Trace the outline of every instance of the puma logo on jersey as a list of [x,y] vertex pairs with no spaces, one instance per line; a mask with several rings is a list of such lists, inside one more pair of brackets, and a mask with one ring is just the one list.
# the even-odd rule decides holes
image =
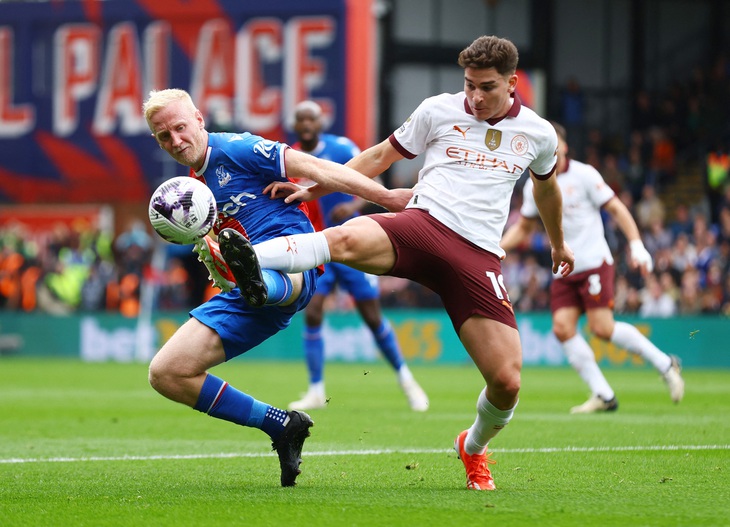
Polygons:
[[472,127],[467,127],[466,129],[462,130],[458,125],[454,125],[453,128],[453,130],[457,131],[461,134],[464,139],[466,139],[466,132]]

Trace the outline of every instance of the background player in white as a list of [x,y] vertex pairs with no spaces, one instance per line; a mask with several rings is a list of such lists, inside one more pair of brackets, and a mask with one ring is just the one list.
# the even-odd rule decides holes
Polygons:
[[[309,377],[309,388],[302,398],[289,404],[289,408],[295,410],[306,410],[324,408],[327,403],[324,379],[325,350],[322,329],[326,298],[337,287],[350,294],[360,315],[370,330],[380,351],[397,374],[399,384],[414,411],[427,411],[429,399],[414,378],[403,358],[396,335],[390,323],[382,314],[379,297],[378,277],[338,263],[327,263],[324,274],[319,277],[316,291],[305,310],[305,322],[304,347]],[[293,128],[298,140],[291,147],[320,158],[344,164],[361,152],[349,138],[322,132],[322,109],[316,102],[306,99],[295,106]],[[309,203],[310,217],[316,230],[340,224],[359,214],[367,202],[360,198],[340,192],[333,192]]]
[[[509,422],[517,405],[522,361],[518,329],[502,276],[500,258],[505,254],[498,244],[506,222],[513,188],[521,173],[529,169],[535,184],[536,199],[552,245],[553,272],[571,273],[574,257],[563,239],[561,220],[561,195],[553,174],[556,162],[557,136],[550,123],[522,104],[516,95],[518,51],[511,41],[493,36],[480,37],[460,53],[458,63],[464,70],[464,92],[443,94],[424,100],[405,123],[386,140],[364,151],[346,165],[374,179],[398,160],[424,154],[424,163],[408,206],[403,212],[360,216],[318,233],[282,237],[253,246],[233,231],[221,231],[221,247],[227,247],[231,258],[244,263],[233,272],[239,285],[246,284],[253,298],[266,295],[260,267],[294,272],[334,261],[374,274],[387,274],[415,280],[439,294],[461,341],[487,384],[478,396],[476,418],[470,428],[458,434],[454,445],[466,469],[468,489],[487,490],[495,489],[486,452],[489,441]],[[328,191],[320,188],[297,189],[277,183],[268,189],[274,194],[294,191],[285,201],[313,199]]]
[[[571,409],[571,413],[586,413],[617,410],[618,404],[614,392],[597,365],[593,351],[578,330],[579,317],[585,312],[590,330],[598,337],[624,348],[650,362],[663,376],[674,402],[679,402],[685,392],[678,359],[662,352],[633,326],[625,322],[615,321],[613,316],[614,270],[612,254],[605,238],[600,209],[604,208],[613,218],[629,242],[631,264],[646,273],[652,271],[652,258],[643,245],[638,228],[629,211],[593,167],[568,158],[568,147],[564,127],[553,122],[559,138],[557,180],[563,195],[563,227],[566,241],[578,256],[573,274],[567,278],[556,274],[551,285],[551,308],[554,333],[562,345],[569,362],[591,389],[592,395],[586,402]],[[501,242],[502,248],[509,252],[521,245],[537,227],[539,219],[532,184],[528,179],[523,189],[523,203],[518,221],[506,231]]]
[[[305,307],[315,288],[317,271],[309,270],[294,275],[268,270],[262,278],[267,284],[268,296],[262,309],[249,306],[226,277],[229,273],[213,242],[207,238],[195,247],[216,282],[225,291],[190,312],[191,318],[174,333],[152,360],[149,369],[149,381],[153,388],[166,397],[216,418],[259,429],[268,434],[279,457],[282,486],[293,486],[300,471],[301,449],[313,423],[307,413],[280,409],[258,400],[207,371],[213,367],[247,352],[288,325],[295,313]],[[263,189],[273,181],[287,181],[288,176],[321,181],[330,180],[339,173],[342,183],[338,189],[359,188],[357,192],[389,209],[401,210],[411,192],[392,191],[346,167],[292,150],[286,145],[247,133],[207,133],[203,116],[185,90],[170,89],[151,92],[142,109],[153,137],[161,148],[180,164],[190,168],[192,176],[207,184],[216,198],[219,214],[216,232],[222,227],[254,241],[263,241],[283,234],[308,233],[314,230],[302,206],[264,197]]]

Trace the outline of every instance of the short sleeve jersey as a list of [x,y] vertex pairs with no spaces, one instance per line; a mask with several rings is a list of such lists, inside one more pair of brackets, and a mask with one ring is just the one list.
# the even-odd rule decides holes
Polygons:
[[518,97],[514,96],[512,107],[504,118],[485,121],[477,120],[471,112],[464,91],[456,94],[443,94],[425,99],[403,125],[390,136],[389,141],[403,156],[410,159],[424,153],[423,166],[419,173],[413,196],[407,207],[424,209],[446,226],[478,246],[503,258],[505,254],[499,244],[509,211],[511,197],[515,184],[523,172],[529,169],[537,176],[550,176],[556,163],[557,135],[550,123],[522,104]]
[[[340,164],[344,164],[361,152],[355,143],[348,138],[331,134],[320,134],[318,144],[315,149],[307,153],[316,157],[332,161]],[[333,192],[318,199],[321,214],[324,227],[330,227],[338,224],[332,221],[330,213],[335,207],[341,203],[352,201],[355,196],[339,192]],[[298,150],[302,149],[299,143],[295,143],[291,147]],[[339,222],[342,223],[350,218],[346,218]]]
[[[574,274],[599,267],[605,262],[611,264],[613,260],[611,252],[606,240],[600,209],[615,195],[612,189],[606,184],[598,171],[591,166],[574,160],[570,160],[566,171],[558,175],[557,180],[563,199],[563,218],[562,222],[565,240],[576,255]],[[523,204],[519,213],[529,218],[537,218],[539,214],[533,195],[532,181],[528,180],[523,189]],[[555,278],[561,278],[558,273]]]
[[248,237],[252,243],[258,243],[279,236],[313,232],[313,228],[303,208],[298,204],[286,204],[283,199],[271,199],[262,192],[269,183],[288,180],[285,169],[284,156],[288,145],[268,140],[247,132],[242,134],[226,133],[210,133],[206,157],[203,167],[190,175],[205,182],[211,189],[216,199],[219,215],[219,226],[235,228]]

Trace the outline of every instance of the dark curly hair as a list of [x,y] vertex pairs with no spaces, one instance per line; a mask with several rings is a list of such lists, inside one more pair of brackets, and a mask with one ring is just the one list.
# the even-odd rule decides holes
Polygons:
[[516,71],[519,58],[519,54],[517,48],[510,40],[493,36],[482,36],[473,41],[468,47],[461,51],[458,60],[458,64],[463,68],[495,68],[498,73],[502,75],[512,75]]

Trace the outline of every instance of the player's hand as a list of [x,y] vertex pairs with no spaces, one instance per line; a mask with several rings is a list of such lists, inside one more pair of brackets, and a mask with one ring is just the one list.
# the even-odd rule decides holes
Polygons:
[[413,195],[413,190],[410,188],[389,189],[387,198],[380,203],[379,204],[390,212],[399,212],[403,210],[411,199]]
[[630,241],[630,255],[631,265],[634,269],[638,268],[643,276],[644,276],[653,271],[653,261],[651,256],[640,239]]
[[565,241],[562,247],[556,248],[552,248],[551,253],[553,263],[552,270],[553,274],[559,273],[564,277],[568,276],[573,271],[575,262],[575,258],[572,251]]
[[264,195],[268,194],[271,199],[284,199],[288,204],[295,200],[304,201],[309,201],[315,197],[310,197],[309,188],[292,182],[274,182],[266,186],[263,191]]

